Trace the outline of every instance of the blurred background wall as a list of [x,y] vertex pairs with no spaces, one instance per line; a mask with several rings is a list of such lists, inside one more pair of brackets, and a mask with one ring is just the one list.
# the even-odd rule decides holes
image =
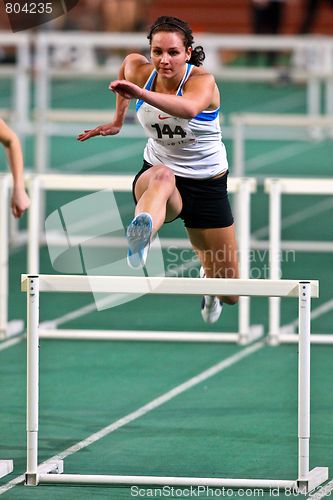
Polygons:
[[[190,0],[154,0],[151,4],[149,10],[149,17],[150,21],[162,13],[176,15],[187,20],[191,25],[194,31],[203,31],[221,33],[237,33],[246,34],[252,32],[251,16],[252,0]],[[312,33],[331,35],[333,34],[333,3],[328,0],[318,0],[314,1],[302,0],[286,0],[283,24],[281,31],[282,34],[298,34],[302,26],[303,21],[309,9],[315,9],[315,13],[311,12],[312,22],[310,29]]]
[[[191,24],[193,31],[202,32],[229,33],[242,34],[253,33],[253,22],[252,13],[254,4],[263,6],[269,3],[283,3],[283,17],[280,30],[280,34],[296,34],[305,33],[333,35],[333,0],[190,0],[80,0],[79,4],[66,15],[49,24],[51,28],[81,29],[108,31],[135,31],[146,30],[156,17],[160,15],[173,15],[185,19]],[[0,29],[11,29],[5,12],[0,13]],[[0,4],[0,11],[4,6]]]

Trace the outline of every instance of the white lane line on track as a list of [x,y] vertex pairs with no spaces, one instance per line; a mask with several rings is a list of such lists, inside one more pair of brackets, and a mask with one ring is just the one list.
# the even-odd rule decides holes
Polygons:
[[327,496],[328,497],[330,496],[333,490],[333,480],[332,480],[325,485],[321,486],[320,486],[317,492],[316,493],[312,493],[308,496],[306,500],[319,500],[322,498]]
[[16,338],[10,339],[1,343],[0,344],[0,351],[2,351],[14,345],[15,345],[21,341],[22,341],[23,337],[24,336],[21,336]]
[[[62,452],[50,458],[46,461],[62,460],[71,455],[85,448],[139,418],[153,410],[161,406],[174,398],[224,370],[234,365],[240,361],[264,347],[265,343],[261,341],[243,349],[237,353],[225,359],[170,390],[134,411],[109,425],[92,434],[83,440],[73,445]],[[21,475],[12,480],[0,487],[0,495],[4,494],[18,484],[24,481],[25,476]]]

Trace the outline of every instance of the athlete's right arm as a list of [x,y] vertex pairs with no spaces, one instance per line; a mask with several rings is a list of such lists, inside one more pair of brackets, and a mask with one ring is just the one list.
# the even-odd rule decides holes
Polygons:
[[[123,125],[130,101],[130,99],[125,98],[117,94],[116,97],[116,110],[112,122],[102,125],[90,130],[86,130],[78,135],[77,139],[82,142],[92,137],[100,135],[104,136],[109,135],[115,135],[119,133]],[[142,84],[145,80],[145,75],[147,74],[146,67],[150,65],[145,57],[139,54],[129,54],[124,60],[119,71],[119,79],[125,79],[137,84]]]

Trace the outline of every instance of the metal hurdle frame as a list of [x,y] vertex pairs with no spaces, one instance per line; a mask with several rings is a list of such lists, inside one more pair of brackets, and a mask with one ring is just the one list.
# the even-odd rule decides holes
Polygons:
[[[280,257],[282,248],[281,233],[281,214],[282,194],[299,195],[333,195],[333,179],[329,178],[314,179],[288,178],[267,178],[264,184],[265,192],[269,194],[269,241],[270,275],[270,279],[279,279],[281,272],[281,268]],[[269,300],[269,329],[267,341],[272,345],[283,343],[294,343],[298,341],[298,334],[295,333],[293,327],[289,325],[285,327],[280,325],[280,299],[272,296]],[[332,252],[332,242],[317,242],[311,247],[308,242],[296,242],[288,242],[288,247],[303,250],[309,249],[312,251],[317,250],[327,252]],[[333,344],[333,333],[328,334],[312,333],[310,342],[318,344]]]
[[[199,332],[145,332],[132,330],[108,331],[100,331],[55,329],[50,321],[41,326],[40,336],[44,338],[62,338],[66,339],[73,338],[82,339],[145,340],[171,341],[218,342],[237,342],[244,345],[257,339],[263,335],[263,325],[250,325],[250,297],[242,297],[239,304],[238,319],[238,332],[209,333]],[[43,191],[71,190],[76,191],[89,191],[107,189],[126,192],[131,191],[132,176],[108,175],[78,175],[56,174],[40,174],[34,176],[30,176],[27,182],[31,199],[31,203],[28,218],[28,269],[30,274],[37,274],[39,270],[39,247],[40,241],[38,219],[41,195]],[[229,192],[237,194],[238,214],[237,228],[239,244],[240,278],[248,279],[250,270],[249,254],[250,250],[250,196],[256,189],[256,181],[251,178],[229,178],[228,185]]]
[[[21,288],[27,295],[27,460],[26,483],[29,487],[43,483],[120,484],[151,485],[204,486],[239,488],[243,487],[256,488],[297,488],[299,492],[306,493],[314,489],[328,479],[328,467],[309,468],[310,410],[310,319],[311,297],[318,297],[319,286],[317,281],[224,279],[224,280],[192,278],[163,278],[155,277],[149,278],[117,276],[37,275],[22,275]],[[130,293],[212,295],[224,295],[292,297],[298,298],[299,329],[298,386],[298,476],[296,480],[177,477],[63,474],[63,461],[44,464],[42,471],[38,467],[38,418],[39,406],[38,400],[39,368],[39,296],[41,292],[71,292],[88,293],[92,291],[107,293]]]

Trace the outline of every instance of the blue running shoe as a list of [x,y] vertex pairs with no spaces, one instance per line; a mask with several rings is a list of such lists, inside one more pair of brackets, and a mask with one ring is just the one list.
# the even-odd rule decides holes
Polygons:
[[143,212],[136,216],[127,228],[127,232],[126,234],[128,242],[128,247],[127,262],[130,267],[134,269],[142,268],[145,265],[150,245],[152,230],[152,219],[150,214]]

